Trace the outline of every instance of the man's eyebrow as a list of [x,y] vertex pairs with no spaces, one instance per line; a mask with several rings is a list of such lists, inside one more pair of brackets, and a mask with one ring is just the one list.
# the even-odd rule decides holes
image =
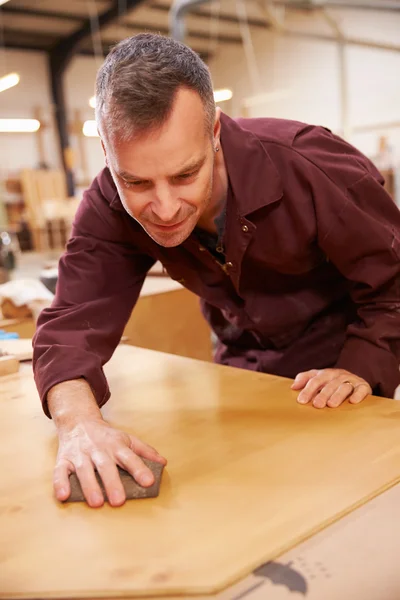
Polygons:
[[199,159],[193,160],[189,162],[185,165],[176,173],[171,176],[174,177],[193,171],[195,171],[203,166],[204,163],[206,159],[205,155]]
[[[188,172],[195,171],[200,168],[204,163],[207,157],[202,157],[201,159],[197,159],[188,163],[179,170],[180,171],[170,176],[172,177],[176,177],[183,174]],[[123,170],[123,171],[118,172],[118,176],[123,179],[128,180],[146,181],[148,180],[138,176]]]
[[120,171],[119,173],[118,171],[118,176],[123,179],[136,180],[140,180],[144,179],[137,176],[126,171]]

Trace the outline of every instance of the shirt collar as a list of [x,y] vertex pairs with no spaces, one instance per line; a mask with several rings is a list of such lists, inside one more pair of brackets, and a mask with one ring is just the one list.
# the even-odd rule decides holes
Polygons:
[[225,162],[234,197],[240,214],[244,216],[280,199],[283,194],[283,188],[281,178],[278,171],[268,153],[257,136],[245,128],[245,119],[242,124],[221,113],[221,145],[223,150]]

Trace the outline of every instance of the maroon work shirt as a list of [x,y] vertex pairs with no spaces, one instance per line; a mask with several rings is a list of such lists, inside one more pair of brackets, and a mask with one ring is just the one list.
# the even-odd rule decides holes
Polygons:
[[109,398],[109,389],[102,368],[114,352],[149,269],[159,259],[170,275],[202,299],[203,312],[219,340],[216,360],[224,364],[290,377],[312,368],[341,367],[366,379],[377,394],[391,397],[400,380],[400,212],[384,189],[382,176],[365,156],[324,128],[286,120],[264,119],[233,120],[222,114],[221,140],[230,183],[224,237],[226,263],[222,266],[193,234],[180,246],[166,249],[156,244],[124,210],[108,169],[104,169],[86,192],[78,210],[71,239],[60,262],[58,287],[52,307],[42,312],[34,342],[34,369],[36,382],[42,401],[51,387],[65,380],[83,377],[89,382],[100,406]]

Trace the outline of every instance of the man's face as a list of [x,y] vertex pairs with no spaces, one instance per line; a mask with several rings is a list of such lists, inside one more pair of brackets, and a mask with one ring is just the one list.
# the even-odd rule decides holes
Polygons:
[[[105,146],[107,162],[116,185],[123,205],[128,213],[140,224],[154,241],[163,247],[173,247],[182,243],[191,233],[202,215],[210,203],[213,189],[214,144],[210,133],[206,131],[204,107],[198,95],[193,91],[182,89],[177,92],[172,113],[165,124],[157,131],[143,134],[131,141],[121,142],[114,136],[108,136]],[[215,128],[215,133],[219,136],[219,121]]]

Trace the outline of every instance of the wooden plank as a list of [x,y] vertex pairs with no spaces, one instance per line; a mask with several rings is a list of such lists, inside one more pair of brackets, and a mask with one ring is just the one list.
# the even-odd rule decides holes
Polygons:
[[32,338],[36,330],[36,326],[35,322],[33,318],[25,318],[21,319],[8,319],[0,320],[0,330],[13,333],[18,333],[20,338]]
[[0,340],[0,352],[7,355],[11,355],[15,357],[20,361],[27,361],[32,359],[33,352],[32,343],[32,339]]
[[67,204],[68,195],[66,181],[64,172],[58,169],[50,170],[41,170],[23,169],[21,175],[21,180],[24,200],[27,211],[29,225],[32,232],[35,250],[42,251],[46,251],[50,249],[49,236],[47,230],[47,224],[49,221],[56,236],[56,244],[51,247],[60,247],[60,238],[58,221],[64,212],[64,208]]
[[0,377],[1,377],[13,374],[19,371],[19,362],[17,358],[13,356],[3,356],[0,351]]
[[135,434],[152,445],[169,459],[158,498],[128,502],[121,508],[92,510],[83,505],[59,505],[51,498],[51,477],[57,446],[53,424],[42,416],[31,375],[25,374],[6,378],[0,390],[0,464],[4,465],[0,486],[0,524],[3,551],[0,556],[0,596],[10,598],[97,598],[203,594],[216,593],[364,503],[400,480],[399,402],[370,397],[362,405],[322,410],[297,404],[288,380],[120,345],[106,369],[114,397],[103,410],[106,418],[114,425]]
[[[168,600],[232,600],[292,600],[305,597],[309,600],[335,600],[349,598],[368,600],[393,600],[400,597],[400,578],[396,558],[400,551],[400,520],[398,516],[400,508],[400,485],[396,485],[364,505],[279,557],[276,561],[267,563],[222,592],[216,594],[186,597],[182,596],[168,596]],[[146,600],[160,600],[160,596],[146,596]],[[106,600],[118,600],[114,597]]]
[[199,299],[194,294],[183,288],[156,293],[157,289],[164,290],[166,286],[177,286],[176,282],[166,278],[152,278],[146,283],[149,289],[141,295],[124,330],[124,334],[128,339],[128,343],[140,347],[197,359],[210,361],[212,358],[211,331],[200,310]]

